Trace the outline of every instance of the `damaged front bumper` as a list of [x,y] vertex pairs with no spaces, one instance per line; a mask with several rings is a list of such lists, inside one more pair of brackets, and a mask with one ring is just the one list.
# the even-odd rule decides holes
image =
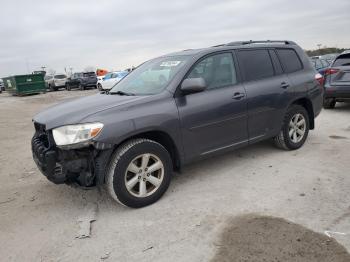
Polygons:
[[56,184],[68,183],[66,184],[76,183],[81,186],[88,187],[104,183],[105,171],[113,149],[112,145],[108,145],[99,143],[93,143],[84,148],[68,149],[62,149],[57,147],[53,139],[51,131],[46,131],[43,125],[35,123],[36,131],[31,141],[33,158],[40,171],[51,181]]

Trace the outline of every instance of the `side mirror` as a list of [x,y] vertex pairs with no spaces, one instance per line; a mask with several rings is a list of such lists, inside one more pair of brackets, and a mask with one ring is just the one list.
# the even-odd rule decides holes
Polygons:
[[188,78],[183,81],[181,85],[181,90],[184,94],[188,94],[200,92],[204,91],[206,88],[206,84],[204,79],[202,78]]

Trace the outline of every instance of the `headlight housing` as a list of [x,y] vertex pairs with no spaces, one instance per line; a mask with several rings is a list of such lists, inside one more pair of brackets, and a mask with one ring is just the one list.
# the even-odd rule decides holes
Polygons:
[[101,131],[103,127],[103,123],[84,123],[86,124],[68,125],[59,127],[52,130],[53,135],[55,142],[57,146],[62,146],[76,144],[89,141],[91,139],[97,136]]

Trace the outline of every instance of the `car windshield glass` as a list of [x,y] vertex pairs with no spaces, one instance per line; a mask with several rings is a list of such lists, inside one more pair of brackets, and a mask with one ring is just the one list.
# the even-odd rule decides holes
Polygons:
[[126,76],[123,80],[118,83],[111,89],[110,93],[116,93],[120,91],[124,93],[139,95],[150,95],[157,94],[161,92],[166,88],[173,78],[186,63],[190,58],[190,56],[173,56],[171,57],[163,57],[154,59],[144,63]]
[[54,78],[57,79],[63,79],[67,77],[64,75],[55,75]]
[[97,75],[93,72],[86,72],[88,73],[83,73],[84,78],[85,77],[90,77],[95,76]]

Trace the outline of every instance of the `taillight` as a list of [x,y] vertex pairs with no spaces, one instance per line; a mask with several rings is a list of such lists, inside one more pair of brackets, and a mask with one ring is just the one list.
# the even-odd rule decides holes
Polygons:
[[335,74],[335,73],[339,72],[339,69],[329,68],[327,69],[326,69],[324,74],[327,75]]
[[321,74],[317,73],[315,76],[315,80],[317,80],[322,87],[324,84],[324,78]]

